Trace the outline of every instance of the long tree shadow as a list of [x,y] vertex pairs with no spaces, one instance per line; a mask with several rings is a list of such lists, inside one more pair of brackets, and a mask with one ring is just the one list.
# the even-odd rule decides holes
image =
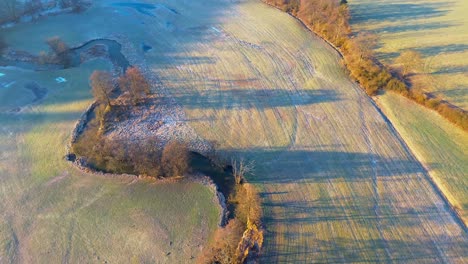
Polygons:
[[[354,239],[340,238],[333,240],[317,239],[311,247],[295,242],[299,238],[293,234],[289,235],[284,238],[290,241],[290,253],[284,251],[262,256],[261,260],[270,263],[288,262],[301,263],[352,263],[356,262],[363,263],[390,263],[394,262],[399,263],[442,263],[446,262],[446,257],[443,252],[448,249],[456,249],[461,252],[460,259],[466,258],[468,254],[464,248],[466,243],[459,243],[464,239],[461,237],[455,237],[449,240],[442,242],[438,241],[437,247],[434,243],[434,241],[422,238],[416,238],[412,240],[391,240],[375,239],[371,238],[367,239]],[[392,250],[385,252],[382,245],[388,245]],[[444,240],[444,236],[439,236],[438,239]],[[305,236],[314,234],[302,234]],[[282,247],[277,243],[276,247]]]
[[449,9],[453,4],[453,2],[423,3],[391,3],[380,1],[382,2],[377,2],[361,3],[353,5],[351,9],[351,23],[360,23],[372,21],[377,21],[381,22],[388,21],[388,22],[413,20],[423,18],[428,18],[442,16],[446,14],[450,11]]
[[[232,156],[238,155],[258,160],[255,175],[247,175],[248,181],[262,186],[275,186],[259,193],[263,201],[262,206],[265,213],[264,220],[266,224],[265,250],[261,260],[268,263],[283,262],[319,263],[370,262],[444,260],[446,252],[461,252],[463,258],[468,254],[462,249],[468,245],[467,237],[456,235],[425,236],[415,239],[387,239],[383,238],[363,240],[349,238],[341,232],[349,232],[349,237],[354,231],[340,231],[340,235],[335,234],[330,226],[358,226],[362,231],[359,236],[367,232],[380,235],[396,230],[415,230],[414,232],[427,232],[424,223],[439,225],[442,218],[448,221],[453,218],[449,206],[423,202],[409,203],[406,197],[402,200],[392,191],[411,182],[425,181],[424,170],[416,160],[384,157],[375,154],[332,151],[296,150],[285,148],[271,149],[245,149],[225,150]],[[308,190],[315,189],[318,193],[304,196],[297,189],[304,188]],[[329,230],[330,240],[323,240],[324,232],[319,227]],[[296,183],[298,188],[292,189],[285,187]],[[344,185],[348,186],[342,190],[339,186]],[[277,226],[286,228],[278,231]],[[296,195],[302,198],[298,200]]]
[[[247,88],[235,88],[231,89],[208,89],[200,92],[187,89],[172,89],[172,93],[170,97],[175,99],[177,103],[187,109],[246,109],[257,108],[262,109],[280,107],[285,107],[305,105],[316,104],[316,103],[338,101],[340,99],[335,91],[323,89],[317,90],[295,90],[269,89]],[[160,100],[166,100],[162,96]],[[241,80],[236,81],[241,83]]]
[[[249,177],[249,181],[255,183],[263,183],[276,184],[291,183],[302,181],[309,183],[322,183],[337,179],[354,182],[363,181],[367,181],[375,175],[381,177],[380,180],[394,182],[399,181],[399,176],[411,174],[423,173],[423,169],[417,161],[409,159],[403,159],[382,157],[376,154],[332,151],[323,151],[291,150],[287,148],[267,149],[249,149],[227,150],[223,151],[229,156],[238,156],[249,157],[257,162],[257,176]],[[271,166],[275,168],[275,174],[264,174],[263,172],[271,170]]]

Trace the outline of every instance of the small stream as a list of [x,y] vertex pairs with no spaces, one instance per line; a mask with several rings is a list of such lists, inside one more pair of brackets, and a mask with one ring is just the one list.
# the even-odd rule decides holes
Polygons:
[[87,57],[93,57],[93,54],[89,55],[94,49],[99,51],[99,47],[105,47],[105,49],[101,49],[104,54],[98,54],[94,57],[103,57],[103,55],[107,56],[109,58],[113,65],[125,70],[131,66],[128,60],[122,53],[122,45],[115,40],[105,39],[96,39],[87,42],[80,46],[69,49],[65,54],[69,59],[70,63],[65,66],[58,64],[52,64],[48,63],[44,64],[39,63],[38,57],[25,52],[15,51],[11,52],[9,57],[18,57],[18,59],[8,59],[4,57],[0,57],[0,66],[10,66],[28,70],[41,71],[45,71],[74,68],[78,67],[87,60],[82,60],[83,55],[87,54]]
[[125,71],[130,65],[130,64],[126,57],[121,52],[122,48],[121,44],[114,40],[106,39],[96,39],[88,42],[78,47],[70,49],[69,51],[72,58],[72,67],[78,67],[82,63],[80,59],[80,55],[99,45],[105,46],[107,48],[108,56],[113,64],[121,68]]

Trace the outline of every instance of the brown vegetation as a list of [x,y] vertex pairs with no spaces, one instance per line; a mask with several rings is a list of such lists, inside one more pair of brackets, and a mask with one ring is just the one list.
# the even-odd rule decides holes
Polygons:
[[[90,77],[91,88],[97,104],[93,112],[94,116],[87,124],[85,129],[72,145],[72,152],[85,161],[91,167],[98,170],[115,173],[125,173],[157,177],[165,177],[182,176],[189,171],[189,152],[186,144],[178,141],[169,142],[162,148],[164,144],[156,138],[149,138],[129,142],[117,141],[105,136],[109,126],[116,120],[120,119],[128,109],[125,100],[114,100],[112,96],[114,92],[114,86],[111,73],[102,71],[94,71]],[[123,77],[118,80],[129,93],[137,94],[139,99],[143,98],[143,94],[149,92],[149,84],[136,68],[130,68]],[[54,45],[60,50],[60,44]]]
[[48,39],[47,40],[46,42],[53,53],[49,55],[52,58],[50,59],[56,63],[61,64],[66,68],[69,67],[72,61],[69,52],[69,47],[60,37],[56,36]]
[[[102,123],[96,118],[89,123],[87,128],[72,146],[72,150],[77,156],[85,159],[88,166],[100,171],[115,173],[124,173],[154,177],[166,177],[183,176],[189,169],[189,159],[188,150],[184,144],[177,141],[170,142],[161,150],[162,143],[156,138],[149,138],[144,140],[128,142],[124,142],[106,138],[99,129]],[[99,105],[96,110],[96,116],[105,112],[103,105]]]
[[178,141],[172,141],[167,144],[163,150],[162,155],[161,162],[163,169],[165,175],[180,176],[184,175],[188,171],[189,167],[189,153],[187,145]]
[[124,75],[120,77],[118,81],[120,87],[123,92],[127,92],[134,105],[137,104],[144,96],[150,93],[150,85],[142,74],[138,69],[134,67],[129,67],[126,71]]
[[[263,242],[263,232],[261,220],[262,212],[260,202],[260,198],[254,187],[247,183],[243,183],[236,178],[244,179],[244,175],[240,171],[248,172],[241,169],[237,171],[237,176],[233,174],[236,179],[236,184],[234,192],[229,198],[228,203],[235,204],[235,210],[233,219],[230,219],[228,223],[225,227],[218,229],[209,247],[205,248],[201,255],[198,259],[197,263],[218,263],[222,264],[243,263],[247,261],[254,260],[260,252]],[[244,168],[254,168],[242,159],[238,162],[232,162],[239,168],[239,164],[244,164]]]
[[105,102],[110,108],[111,104],[111,99],[110,101],[111,94],[114,88],[113,85],[112,81],[112,77],[110,73],[103,71],[94,71],[90,77],[91,89],[93,95],[97,102]]
[[391,71],[376,60],[373,54],[372,49],[376,42],[376,36],[369,34],[362,34],[352,37],[350,36],[351,29],[349,23],[349,13],[346,1],[332,0],[312,0],[308,1],[286,0],[263,0],[269,4],[275,6],[289,13],[298,18],[317,34],[324,39],[331,43],[340,50],[350,74],[364,89],[368,95],[376,95],[379,90],[387,90],[396,92],[418,103],[436,111],[449,120],[463,129],[468,131],[468,113],[462,109],[455,107],[447,102],[437,98],[434,98],[420,90],[411,88],[405,84],[405,79],[411,73],[420,71],[422,67],[422,57],[419,53],[412,51],[403,52],[397,61],[401,64],[401,74],[396,71]]

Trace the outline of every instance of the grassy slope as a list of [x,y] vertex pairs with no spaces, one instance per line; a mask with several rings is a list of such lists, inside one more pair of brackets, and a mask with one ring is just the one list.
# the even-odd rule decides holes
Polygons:
[[379,98],[379,102],[386,111],[387,116],[391,119],[403,138],[407,139],[408,144],[419,160],[423,162],[431,175],[453,205],[461,209],[461,213],[465,222],[468,222],[468,205],[466,202],[468,198],[468,178],[465,176],[468,171],[468,134],[463,131],[441,117],[436,112],[427,110],[427,109],[393,93],[389,93]]
[[[290,263],[331,262],[383,262],[391,260],[402,262],[464,262],[467,258],[464,248],[468,245],[466,235],[432,187],[419,164],[407,151],[359,87],[350,81],[335,52],[300,26],[295,20],[280,12],[255,1],[243,1],[239,4],[215,1],[201,3],[193,2],[173,2],[173,6],[183,15],[174,24],[174,28],[153,34],[158,43],[145,57],[147,63],[160,78],[163,85],[186,110],[188,121],[204,138],[218,141],[223,151],[229,154],[238,154],[255,160],[257,164],[255,175],[248,178],[261,189],[267,229],[263,259],[265,263],[286,262]],[[206,19],[215,13],[218,20]]]
[[463,0],[448,1],[440,0],[424,0],[420,1],[406,0],[387,1],[383,0],[356,0],[350,2],[353,28],[358,31],[374,31],[380,38],[380,44],[376,50],[379,58],[388,63],[404,49],[414,49],[422,52],[425,58],[424,72],[431,73],[433,87],[427,85],[425,88],[460,107],[468,109],[468,101],[468,49],[468,2]]
[[[354,17],[352,26],[357,30],[376,30],[382,42],[382,46],[376,50],[381,58],[385,59],[388,55],[408,48],[412,48],[423,51],[427,57],[426,69],[430,72],[445,71],[446,73],[433,73],[434,82],[447,99],[462,107],[466,107],[468,100],[467,76],[468,56],[466,41],[468,37],[466,13],[468,6],[466,1],[454,1],[449,3],[442,1],[398,1],[393,5],[385,5],[380,1],[373,1],[360,0],[351,2],[351,10]],[[465,202],[468,198],[468,184],[466,179],[468,156],[466,151],[468,144],[468,135],[433,112],[392,94],[384,94],[379,100],[384,111],[420,160],[424,163],[437,183],[454,205],[462,209],[461,213],[467,223],[468,206]],[[377,18],[390,10],[395,10],[399,6],[406,7],[397,20],[385,16],[381,19]],[[451,90],[446,93],[444,90]]]
[[[18,81],[9,88],[1,87],[0,100],[10,105],[2,104],[0,115],[0,230],[0,263],[59,263],[100,263],[106,261],[111,263],[148,262],[186,263],[199,253],[212,231],[216,228],[219,214],[213,193],[207,188],[195,183],[181,183],[155,184],[150,182],[136,181],[126,177],[108,178],[80,173],[63,160],[66,145],[75,122],[91,101],[87,79],[93,69],[106,69],[110,66],[100,61],[94,61],[75,69],[51,72],[29,72],[7,69],[0,69],[6,75],[1,78],[0,82]],[[65,39],[76,38],[72,43],[78,43],[90,37],[68,30],[77,22],[66,15],[43,20],[38,23],[21,25],[16,31],[0,32],[8,36],[13,33],[24,38],[11,38],[12,44],[34,51],[34,43],[41,43],[45,33],[39,28],[48,27],[50,35],[65,35]],[[26,104],[34,97],[22,86],[28,81],[35,81],[50,90],[47,99],[38,105],[27,107],[21,114],[8,114],[2,111]],[[60,75],[68,79],[68,83],[58,84],[53,79]],[[82,16],[90,16],[99,11],[94,9]],[[107,32],[94,32],[98,36]]]

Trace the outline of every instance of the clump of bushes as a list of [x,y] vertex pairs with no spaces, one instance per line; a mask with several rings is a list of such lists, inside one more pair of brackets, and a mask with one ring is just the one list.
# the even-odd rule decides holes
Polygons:
[[128,142],[124,142],[107,138],[98,132],[98,124],[94,123],[89,123],[88,127],[72,146],[72,150],[77,156],[86,158],[86,164],[96,170],[113,173],[124,173],[154,177],[169,177],[182,176],[189,171],[189,152],[186,144],[178,141],[172,141],[166,144],[164,148],[160,147],[163,145],[157,138],[149,138],[144,140]]
[[[129,100],[119,100],[118,102],[114,99],[117,95],[115,82],[109,72],[101,71],[94,71],[90,77],[91,91],[97,104],[93,111],[94,117],[87,123],[86,128],[77,140],[72,144],[72,150],[77,156],[85,158],[88,165],[98,170],[115,173],[125,173],[157,177],[165,177],[182,176],[190,170],[189,163],[189,150],[185,143],[177,141],[169,142],[165,145],[156,138],[149,138],[128,142],[124,142],[111,139],[105,136],[106,131],[115,117],[121,115],[119,107],[125,110],[126,105],[120,105]],[[132,102],[143,99],[145,94],[149,93],[150,85],[137,68],[129,68],[124,76],[120,77],[118,82],[122,90],[126,91]],[[60,50],[60,43],[52,45]]]
[[69,47],[59,36],[55,36],[45,40],[50,49],[50,52],[40,51],[38,58],[38,62],[41,64],[57,64],[61,65],[65,68],[71,67],[72,62],[72,58]]
[[125,74],[118,78],[118,82],[122,92],[126,92],[134,105],[135,105],[144,98],[150,93],[150,85],[149,83],[138,69],[134,67],[130,67],[126,70]]

